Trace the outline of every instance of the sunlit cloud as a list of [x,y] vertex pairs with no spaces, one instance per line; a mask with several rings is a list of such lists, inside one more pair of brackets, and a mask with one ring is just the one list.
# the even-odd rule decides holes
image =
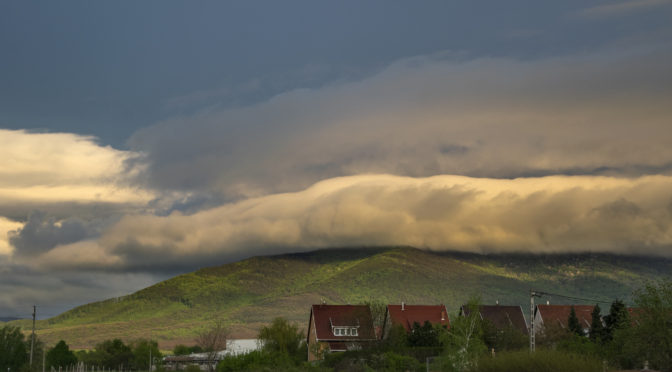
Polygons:
[[106,231],[97,242],[60,246],[40,258],[39,265],[56,268],[141,269],[149,270],[167,266],[204,264],[216,259],[224,261],[261,254],[271,254],[331,247],[348,247],[406,245],[433,250],[453,250],[483,253],[521,252],[542,253],[595,252],[629,254],[649,254],[672,257],[672,176],[649,176],[630,179],[626,178],[579,176],[556,176],[507,180],[448,176],[415,178],[386,175],[362,175],[331,179],[318,183],[303,191],[254,198],[188,215],[177,213],[164,217],[144,215],[128,216]]
[[137,163],[131,166],[131,160],[139,158],[140,154],[98,145],[94,138],[67,133],[34,133],[21,130],[0,130],[0,156],[4,160],[0,165],[0,215],[19,217],[24,218],[33,209],[61,210],[56,214],[69,215],[68,208],[79,209],[86,205],[94,205],[105,210],[104,205],[143,205],[156,196],[150,191],[134,186],[133,181],[141,170]]
[[4,218],[0,216],[0,260],[4,256],[8,256],[13,252],[13,248],[9,243],[9,232],[14,231],[22,227],[23,225],[22,223],[14,221]]

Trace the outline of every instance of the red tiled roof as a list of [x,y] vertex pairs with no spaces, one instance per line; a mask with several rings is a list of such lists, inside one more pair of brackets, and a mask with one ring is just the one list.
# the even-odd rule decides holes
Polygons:
[[[376,339],[370,308],[366,305],[330,305],[322,304],[311,306],[311,323],[314,318],[314,327],[318,341],[367,341]],[[332,326],[357,327],[357,336],[335,336],[332,331]],[[309,332],[313,332],[312,331],[309,324]]]
[[549,321],[559,325],[565,329],[567,326],[569,316],[572,306],[574,307],[576,315],[582,328],[590,328],[592,320],[592,313],[594,306],[590,305],[547,305],[541,304],[536,306],[538,311],[539,311],[544,324],[550,324]]
[[[490,321],[498,329],[502,329],[509,326],[516,328],[524,334],[529,334],[527,324],[520,306],[498,305],[479,305],[479,312],[482,319]],[[460,309],[466,315],[470,314],[468,306],[464,305]]]
[[433,324],[438,324],[450,328],[450,323],[445,305],[408,305],[404,304],[404,310],[402,310],[402,305],[388,305],[387,307],[389,316],[392,324],[399,324],[403,326],[408,333],[411,330],[415,321],[422,326],[426,320]]

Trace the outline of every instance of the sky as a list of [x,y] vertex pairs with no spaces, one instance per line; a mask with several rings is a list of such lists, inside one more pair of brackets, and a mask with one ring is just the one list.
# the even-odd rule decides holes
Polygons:
[[328,248],[407,245],[429,250],[483,253],[603,253],[672,257],[672,22],[672,0],[462,1],[287,1],[2,2],[0,8],[0,195],[0,316],[28,317],[35,304],[41,319],[85,303],[124,295],[180,273],[255,256]]

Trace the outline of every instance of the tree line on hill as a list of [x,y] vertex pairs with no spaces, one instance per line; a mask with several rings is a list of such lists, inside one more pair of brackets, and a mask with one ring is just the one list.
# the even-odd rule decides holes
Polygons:
[[[424,371],[428,362],[433,370],[464,372],[469,371],[516,371],[533,370],[556,371],[603,371],[605,367],[625,369],[640,368],[648,361],[648,367],[662,371],[672,371],[672,280],[664,280],[654,283],[648,283],[634,293],[634,299],[638,309],[635,319],[631,317],[622,301],[613,301],[602,324],[600,306],[594,306],[591,327],[586,336],[574,311],[570,312],[567,329],[548,324],[537,338],[537,352],[529,353],[527,336],[512,327],[499,328],[480,318],[477,299],[468,304],[474,310],[463,316],[453,316],[450,328],[446,329],[429,323],[413,324],[411,333],[400,327],[392,328],[386,338],[358,350],[327,354],[321,362],[306,362],[308,350],[304,333],[295,325],[282,318],[277,318],[259,331],[258,338],[263,346],[258,350],[245,354],[227,356],[216,365],[217,372],[242,371],[365,371],[374,370],[397,371]],[[97,345],[94,350],[73,353],[62,340],[47,351],[47,366],[64,365],[57,363],[79,362],[111,369],[147,370],[149,366],[149,354],[160,356],[156,341],[138,340],[127,345],[120,340],[107,340]],[[18,328],[6,326],[0,329],[0,371],[31,371],[27,365],[29,345]],[[199,345],[191,346],[179,345],[173,350],[176,355],[217,350],[217,345]],[[224,335],[225,330],[220,323],[211,328]],[[38,341],[36,354],[41,355],[44,345]],[[40,371],[42,366],[34,363],[32,371]],[[382,304],[371,304],[375,318],[375,308]]]

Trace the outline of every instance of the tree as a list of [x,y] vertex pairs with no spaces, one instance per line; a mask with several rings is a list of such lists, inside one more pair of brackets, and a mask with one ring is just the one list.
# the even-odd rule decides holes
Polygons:
[[635,341],[641,348],[645,357],[651,364],[651,368],[667,371],[672,371],[672,280],[666,279],[655,283],[649,282],[635,292],[635,302],[639,308],[636,318],[639,324],[635,329]]
[[263,349],[269,352],[274,353],[286,354],[293,358],[303,359],[304,355],[300,351],[300,347],[305,337],[303,331],[299,331],[297,326],[291,324],[284,318],[278,317],[273,320],[270,327],[264,327],[259,331],[258,338],[263,345]]
[[469,313],[463,316],[453,317],[454,320],[449,331],[444,333],[441,338],[441,343],[445,346],[444,355],[440,363],[441,370],[465,371],[471,367],[479,356],[487,350],[482,338],[482,329],[479,309],[480,299],[474,298],[468,302]]
[[598,303],[596,304],[591,314],[591,325],[589,337],[591,341],[596,342],[602,342],[605,336],[605,331],[604,327],[602,323],[601,314],[601,310]]
[[373,325],[375,329],[380,328],[382,329],[385,318],[387,311],[387,305],[383,302],[378,301],[374,300],[370,300],[363,303],[369,307],[373,321]]
[[579,336],[584,336],[583,328],[581,326],[575,311],[574,307],[572,305],[568,319],[568,331],[575,334]]
[[392,351],[398,353],[402,352],[407,347],[408,343],[408,337],[407,333],[405,329],[402,325],[398,324],[393,324],[390,328],[389,332],[387,332],[387,336],[383,339],[382,344],[383,349]]
[[19,327],[5,326],[0,329],[0,371],[19,371],[22,367],[28,363],[29,357],[24,338],[24,336]]
[[630,325],[630,319],[628,311],[625,305],[622,300],[616,300],[612,302],[610,307],[609,314],[605,316],[605,322],[604,337],[606,341],[610,341],[613,337],[616,330],[628,328]]
[[74,365],[78,362],[76,355],[70,350],[68,345],[66,344],[64,340],[60,340],[57,344],[46,353],[46,366],[55,368],[64,367]]
[[219,320],[209,329],[207,329],[199,333],[195,341],[198,346],[206,353],[208,362],[208,371],[214,371],[215,363],[217,358],[218,352],[226,349],[226,342],[229,331],[223,325]]
[[435,347],[439,346],[438,332],[432,325],[429,321],[425,321],[422,327],[418,322],[414,322],[412,327],[411,332],[408,336],[408,342],[409,346],[414,347]]
[[106,340],[96,345],[95,352],[93,356],[103,367],[111,369],[117,369],[125,367],[128,368],[131,364],[133,358],[133,354],[131,348],[123,343],[123,341],[119,339],[114,339],[112,340]]
[[508,324],[503,327],[496,327],[491,321],[483,319],[482,323],[483,339],[488,349],[493,349],[496,351],[517,350],[526,348],[529,343],[529,339],[527,335],[522,332],[511,324]]
[[162,355],[161,354],[158,347],[158,343],[156,341],[144,339],[140,339],[133,342],[131,346],[133,351],[133,365],[136,369],[143,370],[149,370],[150,364],[150,355],[152,359],[160,359]]
[[196,345],[192,346],[188,346],[181,344],[179,344],[174,347],[173,352],[174,355],[186,355],[194,353],[200,353],[203,351],[201,347]]

